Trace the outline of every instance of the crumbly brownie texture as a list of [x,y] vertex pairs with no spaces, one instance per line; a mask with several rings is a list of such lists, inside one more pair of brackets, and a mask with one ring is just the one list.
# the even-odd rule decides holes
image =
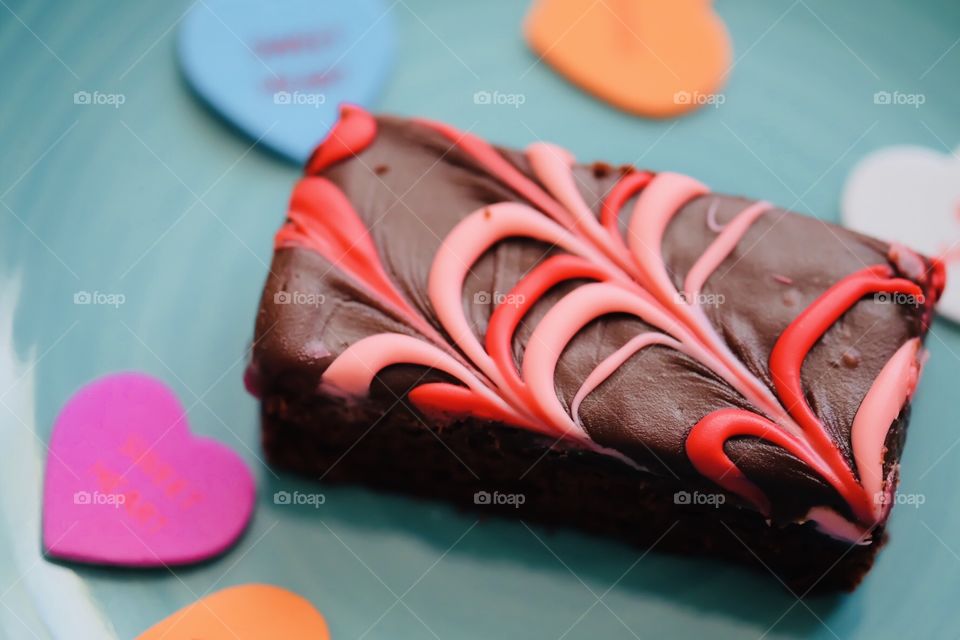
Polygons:
[[247,386],[262,398],[265,450],[273,463],[303,473],[474,505],[475,492],[523,494],[523,505],[498,505],[505,514],[608,534],[639,544],[766,565],[794,589],[853,588],[867,570],[883,540],[905,435],[908,405],[925,355],[921,344],[944,281],[942,265],[910,251],[756,201],[716,194],[687,176],[576,163],[567,151],[541,142],[521,153],[494,147],[472,135],[435,122],[378,117],[349,106],[295,188],[259,311]]

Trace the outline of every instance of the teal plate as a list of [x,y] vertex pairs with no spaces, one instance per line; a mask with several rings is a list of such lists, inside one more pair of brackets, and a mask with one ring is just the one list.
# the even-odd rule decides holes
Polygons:
[[[256,402],[243,391],[242,377],[257,300],[297,168],[255,147],[219,120],[190,94],[175,65],[175,32],[188,2],[145,3],[93,1],[66,3],[1,0],[0,5],[0,311],[0,637],[129,638],[209,591],[251,581],[277,584],[307,596],[327,617],[335,638],[535,638],[954,637],[960,627],[960,516],[957,382],[960,331],[938,320],[929,341],[931,359],[917,395],[901,490],[924,498],[894,510],[890,542],[860,589],[849,595],[796,599],[768,575],[709,561],[649,553],[571,532],[553,532],[497,519],[481,521],[446,507],[355,489],[323,487],[327,502],[317,509],[273,505],[272,493],[311,485],[270,471],[260,459]],[[960,5],[954,2],[717,0],[735,41],[737,61],[721,104],[677,121],[645,121],[611,109],[574,89],[528,52],[518,34],[525,4],[514,0],[467,3],[398,0],[390,5],[399,30],[399,60],[381,102],[382,110],[438,118],[509,145],[551,139],[580,156],[692,173],[720,191],[752,194],[834,221],[844,177],[858,157],[883,145],[912,142],[946,151],[960,142]],[[46,440],[56,412],[75,389],[95,376],[122,369],[141,369],[168,381],[186,403],[194,430],[222,440],[243,455],[258,476],[259,502],[251,527],[238,546],[212,563],[174,571],[128,571],[52,564],[39,554],[39,495]],[[925,94],[923,107],[874,104],[879,91]],[[82,291],[123,294],[119,307],[73,304]],[[124,95],[123,105],[74,104],[77,91]],[[474,103],[478,91],[524,95],[519,106]]]

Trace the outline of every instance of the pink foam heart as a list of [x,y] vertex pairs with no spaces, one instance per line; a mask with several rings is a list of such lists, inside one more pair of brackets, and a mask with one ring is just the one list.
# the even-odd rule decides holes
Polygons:
[[254,480],[244,462],[224,444],[190,434],[184,409],[174,393],[160,381],[138,373],[123,373],[105,376],[85,386],[72,397],[58,416],[51,438],[45,475],[43,517],[43,545],[48,555],[79,562],[142,567],[185,564],[200,561],[223,552],[239,538],[251,516],[254,498]]

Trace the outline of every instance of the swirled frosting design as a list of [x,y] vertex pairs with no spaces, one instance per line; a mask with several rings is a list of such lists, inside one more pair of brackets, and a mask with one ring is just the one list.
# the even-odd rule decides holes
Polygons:
[[[366,204],[357,175],[374,183],[397,166],[378,165],[364,152],[377,144],[381,122],[357,107],[344,107],[339,123],[314,154],[293,193],[287,220],[276,236],[276,249],[314,251],[381,315],[377,327],[339,345],[322,344],[319,392],[357,399],[366,398],[385,369],[412,365],[431,374],[414,379],[406,399],[426,416],[473,416],[537,433],[556,443],[612,456],[634,467],[698,475],[768,517],[787,513],[794,521],[811,520],[832,536],[863,543],[886,517],[897,469],[888,456],[889,436],[913,394],[924,357],[921,342],[933,303],[943,285],[942,267],[908,250],[858,238],[857,269],[842,266],[820,273],[753,272],[754,286],[736,268],[765,240],[786,213],[767,203],[715,196],[703,183],[681,174],[593,166],[602,195],[586,201],[582,166],[562,147],[538,141],[521,154],[502,151],[470,133],[427,120],[390,122],[394,135],[430,144],[435,163],[449,163],[451,175],[482,175],[489,187],[480,206],[433,225],[412,209],[403,214],[423,227],[402,232],[426,237],[434,248],[427,256],[403,239],[377,235],[381,219],[392,220],[391,208]],[[670,398],[660,386],[683,384],[675,365],[717,397],[693,408],[687,425],[673,449],[625,428],[610,437],[610,425],[583,413],[601,392],[645,394],[645,388],[624,389],[625,365],[652,351],[673,353],[670,366],[654,367],[637,385],[656,385],[655,396]],[[511,267],[516,275],[504,290],[471,299],[465,290],[477,267],[506,242],[539,248],[538,258]],[[819,392],[806,364],[820,344],[843,349],[828,370],[829,384],[848,374],[859,381],[837,392],[861,396],[845,401],[855,409],[851,419],[824,420],[829,396]],[[749,471],[760,463],[819,488],[790,509],[781,510]],[[743,309],[725,319],[717,308],[744,302],[721,299],[725,278],[737,278],[737,287],[726,296],[757,294],[751,305],[778,305],[776,330],[754,328]],[[573,344],[601,331],[611,319],[620,324],[587,366],[563,364]],[[831,259],[816,247],[796,246],[808,272],[816,272],[816,261]],[[894,327],[881,335],[852,333],[873,318]],[[768,353],[745,347],[765,340],[731,338],[770,333]],[[470,309],[475,303],[491,309],[483,324]],[[454,178],[436,188],[438,203],[448,198],[441,187],[457,188]],[[430,165],[412,179],[436,182]],[[682,461],[662,460],[657,447]],[[397,252],[414,252],[419,259],[395,257]],[[401,209],[404,195],[389,188]],[[783,293],[764,302],[770,287]],[[605,420],[622,420],[614,411]],[[620,446],[628,438],[638,446]]]

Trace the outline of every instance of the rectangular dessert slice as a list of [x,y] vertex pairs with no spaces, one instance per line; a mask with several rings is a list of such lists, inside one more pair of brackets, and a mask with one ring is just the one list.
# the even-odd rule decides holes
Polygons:
[[908,405],[923,361],[922,341],[944,281],[942,265],[912,252],[761,202],[713,193],[691,177],[600,164],[582,165],[560,147],[541,143],[513,152],[436,122],[378,117],[348,106],[327,140],[315,152],[294,191],[261,302],[247,385],[262,399],[263,443],[272,463],[304,474],[426,496],[542,522],[566,524],[667,550],[712,555],[765,566],[796,590],[854,588],[882,545],[906,430]]

